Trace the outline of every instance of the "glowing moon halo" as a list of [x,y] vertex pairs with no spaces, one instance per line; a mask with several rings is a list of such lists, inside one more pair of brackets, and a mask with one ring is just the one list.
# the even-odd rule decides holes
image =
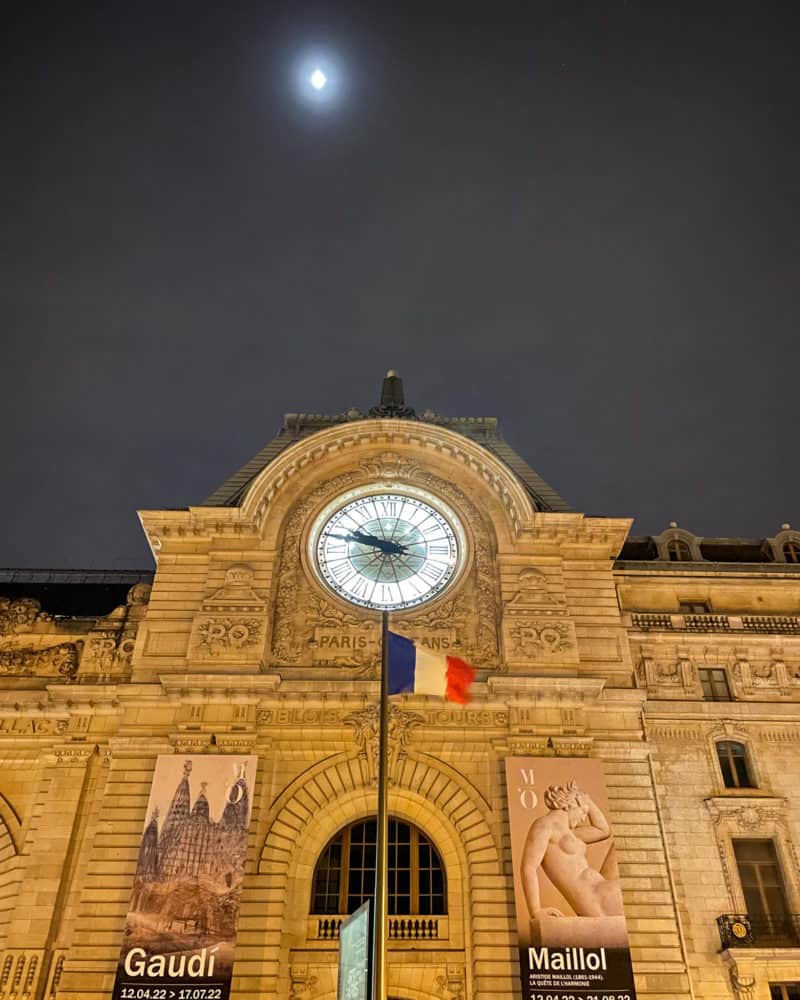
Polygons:
[[325,73],[318,67],[316,67],[309,77],[309,81],[314,89],[318,91],[322,90],[326,86],[328,79]]

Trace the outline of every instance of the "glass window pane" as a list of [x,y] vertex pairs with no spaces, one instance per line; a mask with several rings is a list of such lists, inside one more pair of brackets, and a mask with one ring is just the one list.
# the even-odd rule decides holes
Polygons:
[[[339,833],[326,847],[320,856],[314,874],[311,897],[312,913],[338,913],[344,908],[350,914],[374,894],[377,824],[373,819],[355,824]],[[389,914],[409,915],[416,913],[427,915],[445,914],[447,910],[444,889],[444,875],[437,851],[424,834],[402,821],[389,820]],[[342,887],[345,891],[344,901],[340,901]]]
[[726,788],[730,788],[737,787],[736,779],[734,777],[734,772],[729,759],[727,755],[721,753],[720,758],[720,765],[723,778],[723,783]]
[[743,757],[735,757],[734,762],[737,782],[739,787],[745,788],[754,787],[747,768],[746,759]]

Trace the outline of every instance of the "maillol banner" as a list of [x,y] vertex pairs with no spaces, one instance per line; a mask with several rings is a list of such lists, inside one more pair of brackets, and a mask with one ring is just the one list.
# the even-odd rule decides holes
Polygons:
[[601,763],[597,760],[557,758],[506,758],[506,770],[523,1000],[636,1000],[613,832],[609,821],[605,781]]
[[158,756],[139,848],[138,861],[112,1000],[229,1000],[236,929],[245,862],[256,761],[255,756]]

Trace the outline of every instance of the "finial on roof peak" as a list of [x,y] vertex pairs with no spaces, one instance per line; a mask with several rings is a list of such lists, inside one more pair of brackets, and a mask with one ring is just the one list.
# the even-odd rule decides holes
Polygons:
[[383,380],[379,405],[371,408],[368,414],[372,417],[388,417],[395,418],[416,419],[415,411],[405,403],[402,379],[394,369],[389,369]]

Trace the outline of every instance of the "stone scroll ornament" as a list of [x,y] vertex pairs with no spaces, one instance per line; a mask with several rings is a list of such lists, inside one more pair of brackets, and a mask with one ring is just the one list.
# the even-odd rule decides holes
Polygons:
[[158,756],[149,798],[112,999],[201,997],[205,1000],[229,1000],[236,933],[256,765],[256,756],[223,755]]
[[523,1000],[545,995],[554,1000],[563,1000],[603,996],[607,1000],[635,1000],[635,990],[613,833],[608,818],[608,806],[602,764],[597,760],[582,758],[507,757],[506,774]]

